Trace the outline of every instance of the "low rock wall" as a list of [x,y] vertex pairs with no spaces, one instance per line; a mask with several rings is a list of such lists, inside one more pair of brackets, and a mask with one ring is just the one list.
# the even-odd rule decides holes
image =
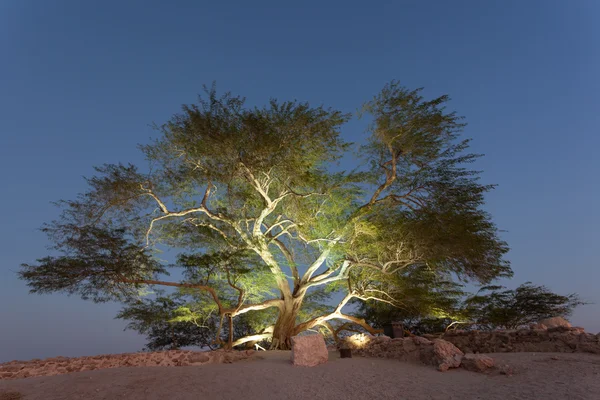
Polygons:
[[74,358],[60,357],[50,358],[42,360],[36,359],[28,361],[13,361],[0,364],[0,379],[14,379],[38,376],[49,376],[82,371],[110,368],[145,366],[182,366],[199,365],[211,363],[229,363],[250,357],[254,352],[253,350],[241,351],[218,351],[206,352],[171,350],[169,351],[116,354]]
[[420,362],[429,365],[436,366],[438,370],[445,371],[451,368],[458,368],[464,355],[456,346],[444,340],[439,339],[429,340],[425,338],[419,337],[398,338],[392,339],[386,336],[375,337],[370,335],[358,334],[346,338],[341,342],[340,347],[351,349],[353,355],[372,357],[397,359],[404,361]]
[[545,329],[524,329],[512,331],[451,331],[441,335],[424,335],[425,338],[432,339],[440,338],[452,343],[466,353],[533,352],[560,352],[569,353],[580,352],[600,354],[600,334],[596,335],[584,332],[583,328],[558,326],[553,328]]

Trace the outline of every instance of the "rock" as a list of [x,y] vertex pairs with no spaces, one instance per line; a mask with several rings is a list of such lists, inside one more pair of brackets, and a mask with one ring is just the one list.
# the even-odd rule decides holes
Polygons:
[[461,363],[461,367],[469,371],[478,372],[486,372],[494,367],[495,363],[494,359],[485,355],[479,354],[466,354],[462,359]]
[[19,392],[11,391],[5,392],[7,391],[0,391],[0,399],[3,400],[20,400],[24,398],[24,396]]
[[537,324],[531,324],[530,327],[531,330],[540,330],[544,331],[548,329],[548,328],[545,324],[539,323]]
[[197,364],[206,363],[210,361],[210,356],[209,356],[205,353],[200,352],[196,352],[191,354],[188,356],[188,362],[191,364]]
[[502,364],[497,367],[497,368],[500,374],[510,376],[514,374],[514,372],[513,368],[506,364]]
[[450,342],[440,339],[433,340],[432,360],[429,362],[437,366],[438,370],[443,372],[448,370],[450,368],[457,368],[460,366],[464,353]]
[[10,364],[9,362],[9,365],[2,366],[0,369],[3,372],[17,372],[24,368],[25,368],[25,364]]
[[417,336],[413,336],[415,337],[412,337],[413,342],[418,345],[427,345],[432,344],[431,340],[428,339],[423,337]]
[[549,333],[559,333],[570,332],[572,328],[564,326],[556,326],[552,327],[549,327],[547,331]]
[[295,336],[291,338],[292,344],[292,350],[291,359],[293,364],[297,366],[304,366],[311,367],[328,362],[328,353],[323,336],[319,334],[313,334],[315,335]]
[[539,321],[539,324],[544,325],[548,328],[562,327],[571,328],[571,324],[565,319],[561,317],[552,317],[554,318],[550,318]]

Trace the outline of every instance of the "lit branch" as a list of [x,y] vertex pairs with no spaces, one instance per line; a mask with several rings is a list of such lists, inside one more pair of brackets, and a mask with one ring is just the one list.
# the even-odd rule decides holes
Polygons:
[[316,276],[309,280],[308,287],[326,284],[337,281],[344,280],[348,278],[347,272],[350,266],[350,262],[346,260],[342,264],[339,270],[337,275],[333,276],[329,276],[336,271],[335,269],[326,271],[322,274]]
[[338,319],[347,320],[359,325],[372,334],[380,333],[384,330],[372,328],[364,319],[342,313],[343,307],[353,298],[360,298],[358,294],[352,291],[351,293],[347,294],[332,313],[318,317],[312,319],[296,326],[294,330],[295,334],[298,334],[317,325],[321,325],[333,319]]
[[169,218],[176,217],[180,217],[195,213],[203,213],[212,220],[224,222],[234,227],[235,229],[235,224],[230,220],[219,213],[215,214],[208,210],[205,203],[210,191],[212,184],[209,184],[205,193],[201,206],[180,211],[174,212],[170,212],[158,197],[154,196],[160,207],[163,208],[164,215],[152,219],[146,232],[146,244],[148,247],[150,240],[150,235],[156,222]]
[[251,311],[259,310],[263,310],[268,308],[275,307],[281,308],[284,302],[280,299],[271,299],[258,304],[253,304],[241,306],[236,312],[235,310],[234,317],[245,313]]
[[267,328],[266,328],[264,332],[263,333],[254,335],[248,336],[238,339],[232,343],[232,347],[238,346],[245,343],[250,342],[257,342],[262,340],[271,338],[272,336],[273,328],[275,327],[271,326]]
[[302,279],[302,283],[305,284],[309,282],[313,275],[328,257],[336,244],[337,244],[342,237],[337,237],[331,241],[327,247],[323,250],[319,256],[309,267],[305,273]]
[[146,188],[141,184],[140,185],[141,189],[146,193],[143,194],[151,196],[157,203],[162,212],[166,214],[168,213],[168,210],[166,206],[151,190]]

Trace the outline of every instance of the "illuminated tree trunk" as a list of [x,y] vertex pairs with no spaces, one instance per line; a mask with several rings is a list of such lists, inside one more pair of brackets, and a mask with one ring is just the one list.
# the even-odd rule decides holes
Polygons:
[[281,309],[274,327],[270,350],[291,350],[291,337],[293,336],[296,324],[297,315],[303,300],[303,295],[302,297],[289,300],[284,299],[284,303]]

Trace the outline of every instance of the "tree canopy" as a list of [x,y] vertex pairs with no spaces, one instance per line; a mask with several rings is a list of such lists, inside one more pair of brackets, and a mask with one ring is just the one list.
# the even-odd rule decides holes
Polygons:
[[[89,189],[74,200],[61,201],[62,217],[42,227],[55,244],[55,253],[32,264],[23,264],[20,274],[34,293],[67,292],[97,301],[117,300],[129,307],[140,307],[149,290],[172,288],[180,319],[218,316],[216,342],[234,346],[268,339],[272,348],[290,348],[290,337],[308,329],[330,326],[336,320],[351,322],[371,332],[376,331],[365,320],[343,310],[348,303],[356,300],[395,303],[402,295],[407,277],[420,267],[440,276],[484,283],[512,273],[504,256],[508,249],[487,212],[483,211],[484,195],[494,187],[480,183],[478,172],[467,167],[480,156],[468,152],[469,140],[459,136],[464,126],[463,118],[446,110],[448,96],[425,100],[420,89],[410,90],[393,81],[363,106],[362,113],[371,123],[351,170],[335,173],[332,166],[352,150],[352,144],[344,140],[340,131],[351,116],[334,109],[293,101],[272,100],[264,107],[246,107],[244,98],[227,93],[219,97],[213,85],[195,105],[184,106],[181,112],[157,128],[161,136],[152,143],[140,147],[151,167],[143,171],[131,164],[104,165],[96,168],[97,174],[87,180]],[[221,336],[223,324],[233,333],[236,320],[269,309],[268,326],[256,324],[252,333],[234,340],[231,332],[226,342]],[[180,254],[174,264],[161,261],[159,255],[166,247]],[[327,298],[340,298],[338,305],[331,305]],[[175,270],[182,278],[167,278]]]
[[484,286],[475,294],[468,294],[459,283],[441,278],[426,271],[417,271],[415,275],[406,280],[406,286],[397,302],[403,304],[399,306],[373,301],[359,303],[359,314],[370,324],[379,327],[392,321],[402,322],[409,331],[417,334],[442,332],[450,328],[489,330],[500,329],[515,329],[535,323],[547,318],[558,317],[568,318],[577,306],[586,304],[576,294],[560,295],[553,292],[546,287],[527,282],[511,290],[501,286]]
[[479,329],[495,329],[499,328],[512,329],[538,322],[543,319],[555,317],[569,317],[577,306],[586,304],[576,294],[560,295],[553,292],[544,286],[534,285],[530,282],[526,282],[513,290],[509,290],[501,286],[488,286],[481,288],[478,293],[467,298],[464,303],[464,313],[472,324]]

